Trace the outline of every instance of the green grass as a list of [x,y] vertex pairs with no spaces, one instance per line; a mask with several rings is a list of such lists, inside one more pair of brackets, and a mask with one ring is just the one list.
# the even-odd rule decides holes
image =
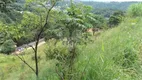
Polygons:
[[[86,71],[84,78],[86,80],[141,80],[141,67],[140,63],[141,53],[141,47],[140,49],[142,38],[142,24],[141,22],[142,20],[137,18],[136,19],[128,18],[121,24],[118,27],[110,29],[101,33],[101,35],[95,39],[93,40],[95,41],[94,44],[89,44],[84,50],[82,54],[79,59],[78,66],[83,68],[86,64],[87,66],[88,67],[84,70]],[[134,22],[135,24],[135,25],[133,24]],[[89,60],[89,64],[88,62]]]
[[[81,73],[77,76],[83,76],[81,80],[142,80],[142,70],[141,66],[142,58],[142,23],[142,19],[138,18],[127,18],[126,20],[117,27],[101,32],[100,36],[94,37],[93,36],[94,42],[85,46],[81,49],[81,53],[78,58],[78,60],[75,65],[77,69],[78,73],[79,71]],[[35,76],[33,72],[22,62],[16,56],[12,55],[9,56],[1,54],[0,57],[0,71],[0,80],[35,80]],[[40,76],[40,80],[58,80],[58,78],[54,68],[55,67],[54,60],[46,61],[44,50],[49,45],[44,45],[39,48],[39,54],[41,58],[40,63],[39,61]],[[25,53],[24,57],[28,63],[34,66],[34,62],[32,59],[33,54],[31,49],[27,51],[25,51]]]
[[[5,55],[1,54],[0,57],[0,71],[1,69],[0,75],[1,73],[0,78],[0,80],[17,80],[21,79],[19,80],[24,80],[28,78],[32,77],[34,78],[35,76],[31,70],[15,55]],[[24,54],[23,56],[28,63],[34,67],[34,60],[32,60],[32,58],[34,55],[33,50],[32,52],[32,48],[31,50],[24,50],[26,51],[22,54]],[[42,46],[41,45],[39,49],[40,57],[42,60],[43,61],[45,62],[44,58],[43,60],[44,57],[43,50],[45,47],[45,45]],[[21,56],[22,58],[22,55]]]

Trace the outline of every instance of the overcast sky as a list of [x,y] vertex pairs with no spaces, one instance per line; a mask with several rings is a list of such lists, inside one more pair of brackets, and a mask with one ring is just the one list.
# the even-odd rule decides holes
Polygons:
[[84,1],[94,1],[105,2],[116,1],[120,2],[129,1],[142,1],[142,0],[81,0]]

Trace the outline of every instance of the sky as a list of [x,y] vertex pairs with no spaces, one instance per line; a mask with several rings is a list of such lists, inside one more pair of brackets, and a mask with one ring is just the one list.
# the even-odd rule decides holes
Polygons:
[[142,0],[81,0],[84,1],[93,1],[106,2],[115,1],[119,2],[130,1],[142,1]]

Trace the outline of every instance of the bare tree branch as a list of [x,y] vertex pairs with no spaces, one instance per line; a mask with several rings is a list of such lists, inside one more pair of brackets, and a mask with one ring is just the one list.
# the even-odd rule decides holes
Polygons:
[[24,63],[35,73],[36,73],[34,68],[32,67],[23,59],[17,54],[15,55]]
[[48,25],[48,21],[49,15],[54,6],[55,6],[56,2],[56,0],[49,9],[48,12],[46,9],[47,14],[46,12],[45,22],[43,26],[42,21],[42,17],[41,13],[39,13],[40,15],[40,26],[41,26],[38,33],[37,34],[36,36],[35,34],[35,38],[36,44],[35,42],[35,47],[34,47],[31,45],[29,45],[34,51],[35,65],[35,70],[32,66],[31,68],[31,65],[28,64],[24,59],[25,58],[22,58],[18,55],[16,54],[20,60],[26,64],[31,70],[32,68],[32,70],[36,75],[36,79],[38,80],[38,76],[39,72],[38,67],[38,54],[37,56],[38,52],[38,45],[42,34],[45,30],[46,26]]
[[55,6],[56,2],[50,7],[50,8],[47,13],[46,18],[45,25],[44,23],[43,27],[41,27],[40,31],[37,35],[36,42],[34,50],[35,50],[35,60],[36,70],[36,74],[38,80],[38,58],[37,53],[39,41],[41,36],[44,31],[45,27],[47,26],[48,22],[49,15],[53,7]]
[[32,48],[35,53],[35,48],[31,45],[27,45]]

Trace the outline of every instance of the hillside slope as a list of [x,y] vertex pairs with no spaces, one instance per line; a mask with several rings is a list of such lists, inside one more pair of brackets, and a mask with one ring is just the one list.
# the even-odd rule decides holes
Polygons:
[[[76,66],[78,71],[84,71],[82,75],[83,75],[82,79],[80,80],[142,80],[142,67],[141,63],[142,51],[142,24],[142,19],[138,18],[126,18],[119,26],[105,31],[100,34],[100,36],[93,38],[94,42],[90,44],[89,44],[82,49],[82,53],[80,54],[77,63],[76,61]],[[0,80],[35,80],[35,76],[33,72],[15,56],[10,56],[0,55],[0,57],[4,57],[0,59],[0,69],[2,73],[3,71],[2,75],[0,72]],[[54,66],[55,66],[53,61],[46,61],[44,53],[45,45],[42,47],[40,47],[39,53],[41,58],[39,63],[40,65],[40,80],[58,80],[56,72],[54,70]],[[34,67],[33,60],[33,55],[31,50],[28,50],[23,57],[29,62],[27,63],[33,64]]]
[[80,61],[78,63],[83,66],[88,65],[86,69],[86,73],[85,80],[141,80],[142,78],[141,76],[142,72],[141,66],[142,44],[142,23],[142,19],[138,18],[133,18],[135,19],[130,18],[126,18],[128,19],[125,19],[123,23],[122,23],[117,27],[113,28],[103,32],[97,39],[94,39],[94,44],[91,44],[86,47],[83,52],[84,54],[80,57]]

